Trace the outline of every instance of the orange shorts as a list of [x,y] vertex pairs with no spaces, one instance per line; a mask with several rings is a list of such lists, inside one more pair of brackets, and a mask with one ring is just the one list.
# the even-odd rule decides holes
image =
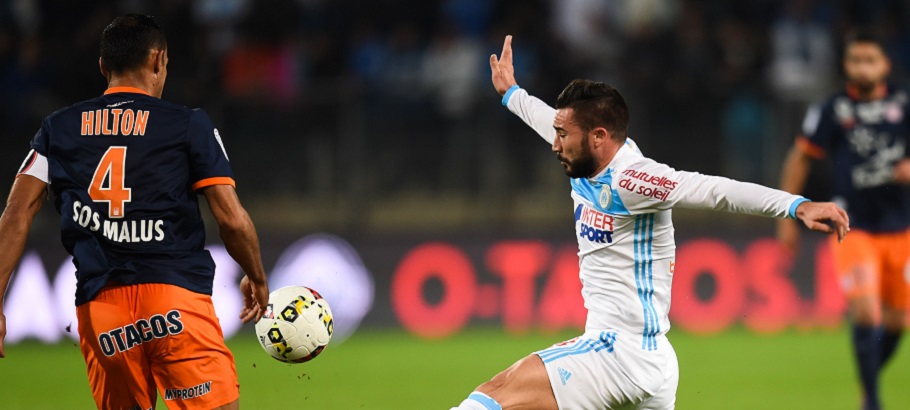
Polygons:
[[149,409],[155,406],[159,391],[169,409],[209,409],[230,403],[239,398],[239,385],[233,356],[226,346],[210,296],[196,293],[173,285],[159,284],[140,284],[136,285],[108,285],[90,302],[77,306],[77,315],[81,349],[86,361],[89,381],[96,404],[101,409]]
[[832,237],[835,267],[843,290],[849,299],[870,296],[881,300],[884,306],[900,310],[907,309],[910,289],[910,230],[896,233],[871,233],[859,230],[851,230],[840,245],[836,243],[836,238]]

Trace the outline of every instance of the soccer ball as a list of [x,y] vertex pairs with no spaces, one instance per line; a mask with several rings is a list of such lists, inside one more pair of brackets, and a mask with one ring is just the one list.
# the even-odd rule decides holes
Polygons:
[[263,316],[255,325],[256,334],[263,349],[274,358],[280,361],[290,363],[301,363],[311,360],[321,353],[329,342],[333,332],[333,316],[327,301],[316,291],[303,286],[286,286],[270,293],[268,306]]

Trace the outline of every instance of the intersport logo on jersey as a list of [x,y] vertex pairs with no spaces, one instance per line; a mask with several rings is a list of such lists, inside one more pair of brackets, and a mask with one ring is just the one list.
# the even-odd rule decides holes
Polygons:
[[575,220],[580,222],[578,233],[579,237],[586,239],[591,242],[600,243],[612,243],[613,229],[614,218],[610,215],[593,209],[583,204],[579,204],[575,211]]

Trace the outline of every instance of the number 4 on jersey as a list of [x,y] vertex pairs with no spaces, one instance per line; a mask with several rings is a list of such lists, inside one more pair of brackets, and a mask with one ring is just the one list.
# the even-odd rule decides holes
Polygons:
[[131,189],[125,186],[125,163],[127,147],[119,146],[112,146],[105,153],[99,162],[88,190],[90,198],[95,202],[107,202],[109,206],[109,218],[124,218],[124,204],[131,201]]

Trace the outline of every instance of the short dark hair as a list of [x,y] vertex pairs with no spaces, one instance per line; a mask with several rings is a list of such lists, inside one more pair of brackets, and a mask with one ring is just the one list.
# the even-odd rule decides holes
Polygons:
[[885,49],[883,41],[879,35],[874,30],[867,28],[858,28],[851,31],[844,37],[843,50],[845,55],[850,46],[857,43],[861,43],[876,44],[884,53]]
[[136,14],[127,14],[115,18],[103,31],[100,44],[100,53],[102,65],[106,71],[120,73],[141,67],[147,60],[150,49],[165,50],[167,46],[165,35],[152,16]]
[[587,132],[597,127],[602,127],[608,130],[613,138],[623,142],[626,138],[629,119],[629,110],[623,97],[617,89],[605,83],[588,80],[576,79],[569,83],[559,95],[556,104],[556,109],[573,108],[575,120],[582,129]]

